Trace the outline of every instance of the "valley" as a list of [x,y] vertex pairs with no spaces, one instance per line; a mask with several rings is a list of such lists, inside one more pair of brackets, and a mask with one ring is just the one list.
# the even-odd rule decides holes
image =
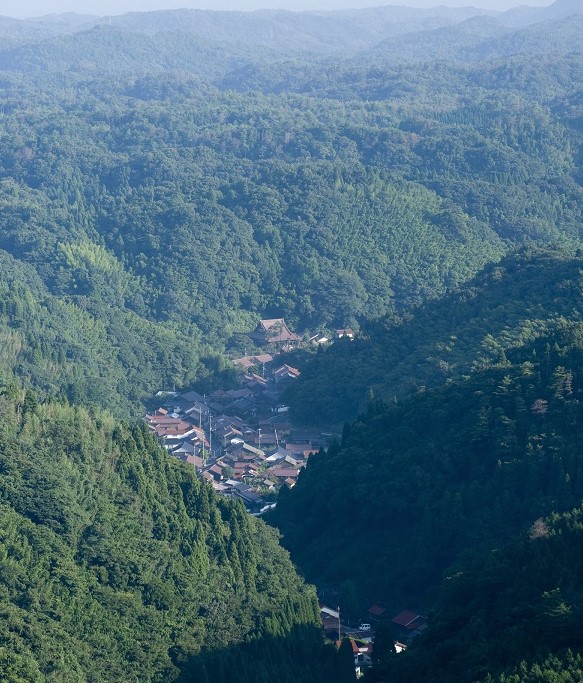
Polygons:
[[368,683],[579,683],[583,674],[581,547],[583,339],[583,14],[578,2],[558,0],[547,6],[511,9],[382,7],[328,12],[171,10],[100,16],[65,14],[22,20],[0,16],[0,524],[0,681],[8,683],[113,683],[347,683],[361,677]]

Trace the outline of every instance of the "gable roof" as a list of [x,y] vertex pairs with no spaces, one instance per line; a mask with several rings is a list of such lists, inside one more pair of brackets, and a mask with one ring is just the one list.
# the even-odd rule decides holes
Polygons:
[[265,471],[267,474],[271,474],[278,478],[291,478],[295,479],[299,474],[299,469],[295,468],[290,468],[274,466]]
[[405,610],[393,618],[391,622],[408,629],[416,628],[419,624],[419,620],[422,618],[418,614],[407,610]]
[[277,368],[274,372],[274,377],[279,378],[286,377],[295,378],[300,377],[301,371],[286,364],[285,364]]
[[299,341],[301,338],[287,327],[284,318],[278,319],[268,319],[260,321],[255,331],[248,335],[253,339],[263,343],[273,343],[289,341]]
[[273,356],[269,354],[260,354],[252,356],[246,356],[238,359],[232,360],[233,364],[238,365],[246,369],[256,366],[269,363],[273,361]]

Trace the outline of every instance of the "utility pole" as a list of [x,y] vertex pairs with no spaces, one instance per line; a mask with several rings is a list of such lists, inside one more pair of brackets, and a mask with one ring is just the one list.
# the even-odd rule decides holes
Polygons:
[[338,615],[338,640],[340,644],[341,638],[341,627],[340,612],[340,608],[338,605],[337,609]]
[[207,461],[206,463],[205,443],[206,437],[203,429],[202,428],[202,406],[199,406],[199,427],[201,431],[202,441],[202,453],[203,467],[206,467]]

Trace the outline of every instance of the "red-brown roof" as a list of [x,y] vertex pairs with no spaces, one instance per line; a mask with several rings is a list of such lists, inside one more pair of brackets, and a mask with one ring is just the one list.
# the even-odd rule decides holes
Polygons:
[[375,604],[368,610],[369,613],[375,616],[381,616],[386,612],[385,608]]
[[275,376],[284,375],[288,374],[294,376],[292,377],[297,377],[301,374],[300,370],[286,364],[284,364],[275,370],[274,373]]
[[286,324],[284,318],[280,319],[275,319],[261,320],[257,328],[250,336],[262,343],[264,342],[271,343],[290,341],[299,341],[301,338],[296,334],[290,331]]
[[407,628],[414,622],[421,618],[419,614],[415,613],[407,610],[402,612],[393,618],[391,622],[404,627]]

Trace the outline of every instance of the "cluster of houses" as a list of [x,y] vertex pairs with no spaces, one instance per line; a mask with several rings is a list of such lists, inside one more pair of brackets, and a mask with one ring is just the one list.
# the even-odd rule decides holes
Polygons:
[[341,623],[341,616],[339,610],[335,610],[324,605],[320,605],[320,615],[325,635],[336,642],[339,647],[342,638],[349,638],[353,653],[355,669],[357,678],[361,677],[366,669],[372,666],[372,654],[374,647],[374,635],[379,623],[388,623],[393,636],[394,649],[396,653],[404,652],[412,641],[427,629],[427,618],[415,612],[406,609],[391,617],[391,612],[376,603],[367,610],[365,621],[355,627]]
[[411,610],[404,610],[391,617],[391,612],[377,604],[375,604],[367,610],[367,617],[374,628],[383,622],[389,624],[394,638],[394,646],[397,653],[406,650],[413,640],[424,632],[427,628],[427,618]]
[[289,421],[288,407],[281,402],[282,391],[301,374],[299,370],[277,360],[280,354],[301,339],[288,328],[283,319],[262,321],[252,336],[256,344],[268,347],[265,353],[234,359],[234,363],[245,371],[239,389],[219,390],[205,396],[194,391],[178,394],[174,392],[163,394],[163,406],[145,416],[148,426],[158,437],[169,454],[192,466],[200,477],[209,482],[216,491],[224,495],[241,499],[250,512],[258,513],[272,500],[281,486],[293,487],[310,454],[328,445],[333,435],[293,428]]

